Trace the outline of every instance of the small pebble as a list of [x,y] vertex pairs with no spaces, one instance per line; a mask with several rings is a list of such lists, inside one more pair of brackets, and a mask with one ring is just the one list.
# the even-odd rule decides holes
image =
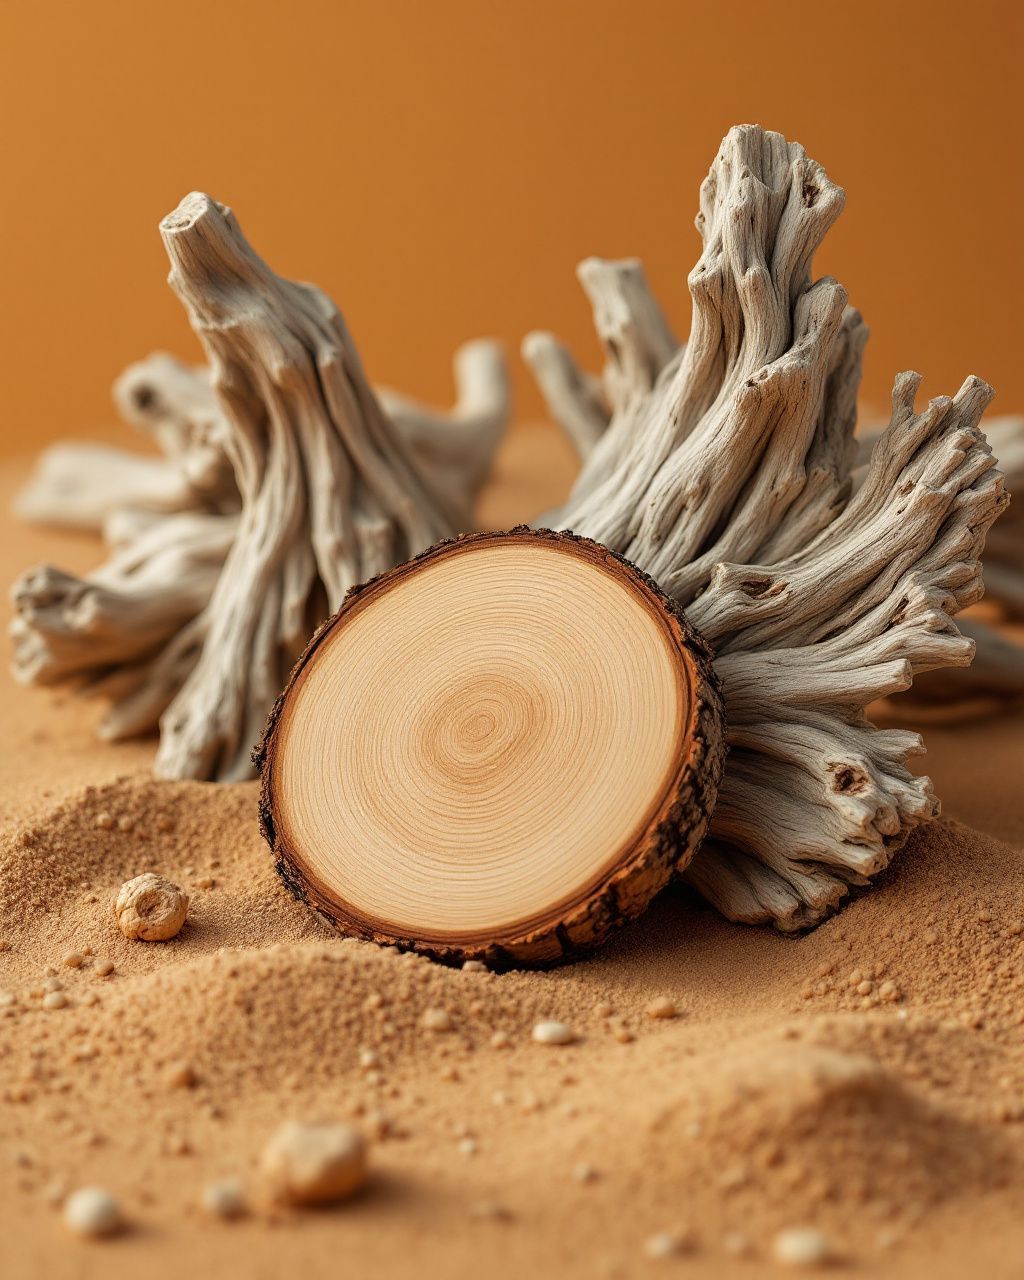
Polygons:
[[152,873],[144,873],[124,883],[119,890],[114,908],[117,923],[125,937],[149,942],[169,940],[178,934],[186,919],[189,902],[188,895],[172,882]]
[[506,1031],[498,1030],[493,1033],[490,1039],[491,1048],[502,1049],[510,1047],[511,1039]]
[[190,1064],[183,1062],[178,1062],[170,1065],[166,1073],[165,1079],[168,1086],[175,1088],[190,1088],[196,1085],[198,1077]]
[[566,1045],[573,1042],[575,1038],[574,1032],[567,1024],[552,1020],[538,1022],[532,1029],[532,1039],[537,1043],[547,1045]]
[[471,1217],[479,1220],[510,1221],[513,1215],[507,1207],[497,1202],[491,1201],[482,1201],[470,1207],[469,1213]]
[[667,997],[662,996],[655,999],[648,1003],[645,1009],[646,1016],[652,1019],[671,1019],[677,1017],[679,1011],[674,1001]]
[[114,1235],[123,1227],[124,1223],[120,1207],[116,1199],[106,1190],[96,1187],[85,1187],[72,1192],[66,1199],[63,1212],[65,1225],[75,1234],[87,1238],[102,1238]]
[[79,969],[83,965],[85,957],[82,953],[76,952],[72,952],[65,955],[62,962],[65,967],[75,969]]
[[279,1200],[296,1205],[332,1202],[348,1198],[364,1184],[367,1174],[366,1143],[356,1129],[339,1122],[316,1123],[288,1121],[278,1129],[264,1148],[260,1163],[262,1174],[272,1194]]
[[462,971],[467,972],[487,972],[487,966],[482,961],[476,960],[466,960],[462,966]]
[[115,967],[112,961],[106,958],[102,958],[97,960],[94,966],[94,971],[97,976],[104,977],[111,975],[114,971]]
[[772,1255],[778,1263],[794,1266],[816,1266],[825,1262],[831,1257],[831,1250],[827,1238],[815,1228],[789,1228],[778,1233],[772,1242]]
[[583,1184],[591,1184],[598,1180],[599,1176],[598,1170],[591,1164],[582,1162],[575,1165],[573,1171],[573,1176],[575,1180]]
[[680,1255],[692,1246],[687,1233],[663,1232],[651,1236],[644,1242],[644,1253],[653,1260],[661,1260]]
[[246,1200],[244,1188],[238,1180],[229,1179],[209,1184],[204,1188],[201,1197],[201,1204],[204,1210],[213,1216],[227,1220],[237,1219],[246,1213]]
[[50,991],[44,997],[42,1003],[44,1008],[50,1010],[57,1010],[65,1008],[68,1004],[68,1000],[65,994],[61,991]]
[[423,1012],[420,1022],[425,1029],[437,1032],[447,1032],[453,1029],[453,1021],[450,1015],[446,1010],[438,1008],[429,1008]]
[[95,821],[96,827],[102,830],[112,830],[114,826],[114,819],[108,812],[101,812],[96,816]]
[[478,1142],[473,1137],[466,1137],[459,1141],[459,1150],[461,1154],[467,1157],[475,1156],[478,1150]]
[[362,1068],[367,1069],[377,1067],[380,1063],[379,1055],[371,1049],[365,1048],[359,1052],[359,1064]]

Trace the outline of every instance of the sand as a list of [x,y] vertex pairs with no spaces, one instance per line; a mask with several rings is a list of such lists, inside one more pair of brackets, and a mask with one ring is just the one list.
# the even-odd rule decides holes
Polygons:
[[[1006,708],[994,716],[929,714],[927,767],[945,799],[945,818],[917,833],[886,877],[813,933],[796,939],[728,924],[687,891],[668,890],[643,919],[588,961],[545,974],[462,972],[337,937],[280,887],[256,828],[256,787],[156,782],[149,776],[152,742],[101,746],[90,736],[100,709],[61,693],[19,690],[5,677],[0,760],[0,977],[14,1002],[0,1009],[0,1263],[3,1276],[490,1276],[628,1277],[662,1273],[704,1277],[772,1273],[771,1241],[782,1228],[812,1226],[824,1233],[846,1271],[877,1276],[1019,1275],[1024,1246],[1024,714]],[[255,1175],[256,1158],[276,1124],[288,1118],[348,1118],[373,1138],[371,1183],[357,1199],[329,1211],[284,1211],[263,1203]],[[552,437],[521,429],[511,438],[483,512],[495,526],[556,502],[571,470]],[[190,921],[174,941],[149,944],[124,940],[110,910],[122,880],[153,869],[191,894]],[[117,1240],[87,1243],[70,1238],[52,1201],[64,1190],[97,1183],[119,1196],[131,1227]],[[97,557],[89,541],[6,524],[0,542],[3,579],[41,558],[82,569]],[[253,1211],[238,1222],[214,1221],[198,1207],[204,1186],[228,1176],[246,1184]],[[565,1047],[533,1043],[530,1029],[544,1017],[569,1023],[578,1038]],[[653,1260],[644,1243],[668,1232],[682,1252]],[[0,468],[0,499],[6,507],[24,466]],[[658,996],[673,1000],[680,1016],[654,1020],[644,1010]],[[426,1028],[425,1012],[447,1009],[452,1030]],[[48,1010],[39,993],[60,982],[65,1005]],[[89,951],[80,968],[63,967],[65,955]],[[916,712],[895,706],[893,722],[912,723]]]

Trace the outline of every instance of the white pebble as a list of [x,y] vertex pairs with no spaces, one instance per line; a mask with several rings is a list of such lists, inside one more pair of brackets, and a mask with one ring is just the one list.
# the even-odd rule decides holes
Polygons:
[[43,1007],[49,1010],[54,1010],[61,1009],[67,1006],[68,1002],[67,998],[62,991],[53,991],[46,994],[42,1001]]
[[288,1121],[277,1130],[264,1149],[260,1161],[261,1170],[270,1190],[278,1199],[295,1204],[324,1203],[348,1198],[365,1183],[367,1168],[366,1145],[358,1131],[340,1122],[312,1123]]
[[446,1032],[453,1029],[453,1020],[446,1010],[438,1008],[428,1008],[421,1016],[421,1025],[426,1029],[437,1032]]
[[95,1187],[85,1187],[72,1192],[65,1201],[63,1213],[65,1225],[77,1235],[88,1238],[99,1238],[108,1237],[118,1232],[123,1226],[123,1219],[120,1207],[116,1199],[104,1189]]
[[244,1188],[239,1181],[231,1179],[208,1184],[202,1192],[201,1203],[203,1208],[213,1216],[228,1220],[242,1217],[246,1211],[246,1200]]
[[185,923],[189,902],[188,895],[175,884],[153,873],[144,873],[124,883],[119,890],[115,904],[114,911],[119,928],[126,938],[147,941],[163,941],[175,937]]
[[831,1250],[827,1238],[819,1231],[813,1228],[791,1228],[779,1232],[773,1240],[772,1252],[776,1261],[787,1265],[798,1266],[814,1266],[825,1262],[831,1257]]
[[566,1024],[558,1021],[549,1020],[537,1023],[532,1029],[532,1039],[537,1043],[549,1045],[565,1045],[574,1041],[575,1035],[572,1029]]
[[653,1235],[646,1240],[644,1246],[644,1252],[650,1259],[661,1260],[680,1255],[690,1247],[689,1237],[684,1233],[664,1232]]

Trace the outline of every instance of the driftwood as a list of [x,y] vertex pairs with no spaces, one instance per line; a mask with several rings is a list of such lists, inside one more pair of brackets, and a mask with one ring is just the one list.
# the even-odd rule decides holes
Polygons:
[[[924,673],[903,695],[918,702],[945,703],[981,698],[992,699],[992,706],[1000,706],[1005,699],[1024,696],[1024,643],[990,621],[969,615],[958,622],[960,631],[975,643],[974,659],[968,667],[941,668]],[[1004,622],[1018,625],[1024,622],[1024,501],[1014,500],[988,535],[983,564],[986,603],[995,606]],[[987,417],[984,422],[985,434],[1003,472],[1010,494],[1024,492],[1024,417]],[[861,440],[858,458],[866,463],[875,436],[869,434]]]
[[[469,525],[473,501],[506,420],[508,397],[503,358],[493,342],[470,343],[456,358],[459,403],[448,417],[391,394],[379,399],[368,383],[340,314],[322,292],[276,277],[249,247],[230,211],[203,195],[191,195],[160,226],[172,268],[170,278],[208,355],[209,370],[192,370],[167,357],[153,357],[125,373],[114,392],[124,414],[151,429],[166,457],[162,465],[184,495],[178,504],[141,501],[138,489],[103,495],[94,510],[115,550],[108,564],[82,580],[44,565],[14,584],[15,674],[26,684],[73,680],[114,700],[100,733],[113,738],[162,726],[156,769],[161,776],[231,780],[251,775],[250,752],[275,696],[313,628],[338,606],[348,588]],[[43,508],[39,475],[34,482],[36,514]]]
[[351,592],[337,615],[318,630],[277,702],[257,754],[262,771],[261,826],[287,887],[349,933],[454,960],[478,959],[493,965],[555,963],[601,942],[611,930],[640,914],[677,868],[690,860],[705,831],[721,773],[723,750],[720,697],[708,650],[673,603],[652,582],[604,547],[569,534],[523,528],[449,540]]
[[607,354],[602,392],[550,335],[531,336],[524,347],[551,409],[584,453],[581,474],[555,524],[600,541],[639,565],[679,602],[714,649],[725,696],[729,755],[709,838],[685,877],[730,918],[794,929],[818,922],[849,890],[882,870],[913,828],[939,811],[931,782],[911,775],[905,760],[923,749],[919,735],[871,726],[863,710],[874,699],[905,689],[921,670],[970,663],[974,645],[957,631],[951,616],[983,594],[979,559],[987,530],[1006,502],[1001,478],[978,422],[993,392],[977,378],[915,413],[918,375],[905,373],[895,379],[891,421],[875,445],[862,484],[853,492],[855,409],[866,329],[835,279],[811,279],[811,256],[843,208],[843,194],[799,146],[750,125],[730,130],[701,190],[698,224],[705,248],[689,279],[694,318],[687,347],[675,350],[638,264],[590,260],[579,271]]

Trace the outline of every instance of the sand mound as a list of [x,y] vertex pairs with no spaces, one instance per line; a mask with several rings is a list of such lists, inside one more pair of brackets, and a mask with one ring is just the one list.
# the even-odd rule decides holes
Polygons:
[[[37,1241],[55,1241],[44,1192],[52,1184],[101,1183],[119,1195],[138,1231],[116,1247],[150,1271],[147,1231],[176,1241],[165,1272],[237,1247],[196,1215],[195,1204],[210,1177],[235,1176],[249,1186],[261,1144],[283,1117],[349,1116],[375,1138],[373,1183],[358,1218],[304,1220],[301,1231],[274,1237],[264,1210],[231,1232],[258,1234],[253,1250],[290,1249],[297,1238],[329,1257],[357,1222],[363,1253],[390,1274],[403,1268],[411,1240],[454,1231],[469,1274],[483,1247],[499,1257],[494,1274],[574,1274],[600,1254],[611,1274],[630,1275],[647,1234],[688,1226],[711,1274],[723,1274],[726,1240],[764,1252],[777,1229],[812,1220],[846,1256],[875,1256],[882,1230],[912,1233],[941,1215],[1010,1215],[1024,1127],[1024,1066],[1020,1052],[1024,895],[1019,852],[949,822],[917,834],[893,874],[811,935],[794,939],[729,925],[685,892],[669,892],[642,921],[589,961],[545,974],[459,971],[338,937],[282,888],[255,825],[255,787],[162,783],[142,774],[78,790],[0,838],[0,989],[0,1094],[5,1104],[2,1136],[17,1162],[0,1173],[0,1189]],[[168,876],[191,894],[189,921],[166,943],[128,942],[117,929],[111,907],[120,882],[146,870]],[[550,1016],[570,1023],[577,1040],[564,1048],[533,1044],[532,1024]],[[654,996],[671,996],[680,1016],[654,1020],[645,1011]],[[63,965],[67,952],[88,953],[78,968]]]
[[777,1033],[733,1041],[727,1051],[700,1056],[688,1063],[676,1103],[657,1128],[665,1147],[659,1158],[685,1161],[693,1180],[734,1196],[739,1205],[755,1198],[760,1207],[791,1213],[796,1203],[818,1220],[827,1205],[856,1204],[880,1216],[890,1216],[910,1205],[917,1212],[954,1194],[962,1185],[992,1186],[1007,1176],[1006,1156],[992,1136],[918,1094],[873,1058],[803,1041],[803,1032],[794,1025],[786,1030],[796,1038],[779,1040]]

